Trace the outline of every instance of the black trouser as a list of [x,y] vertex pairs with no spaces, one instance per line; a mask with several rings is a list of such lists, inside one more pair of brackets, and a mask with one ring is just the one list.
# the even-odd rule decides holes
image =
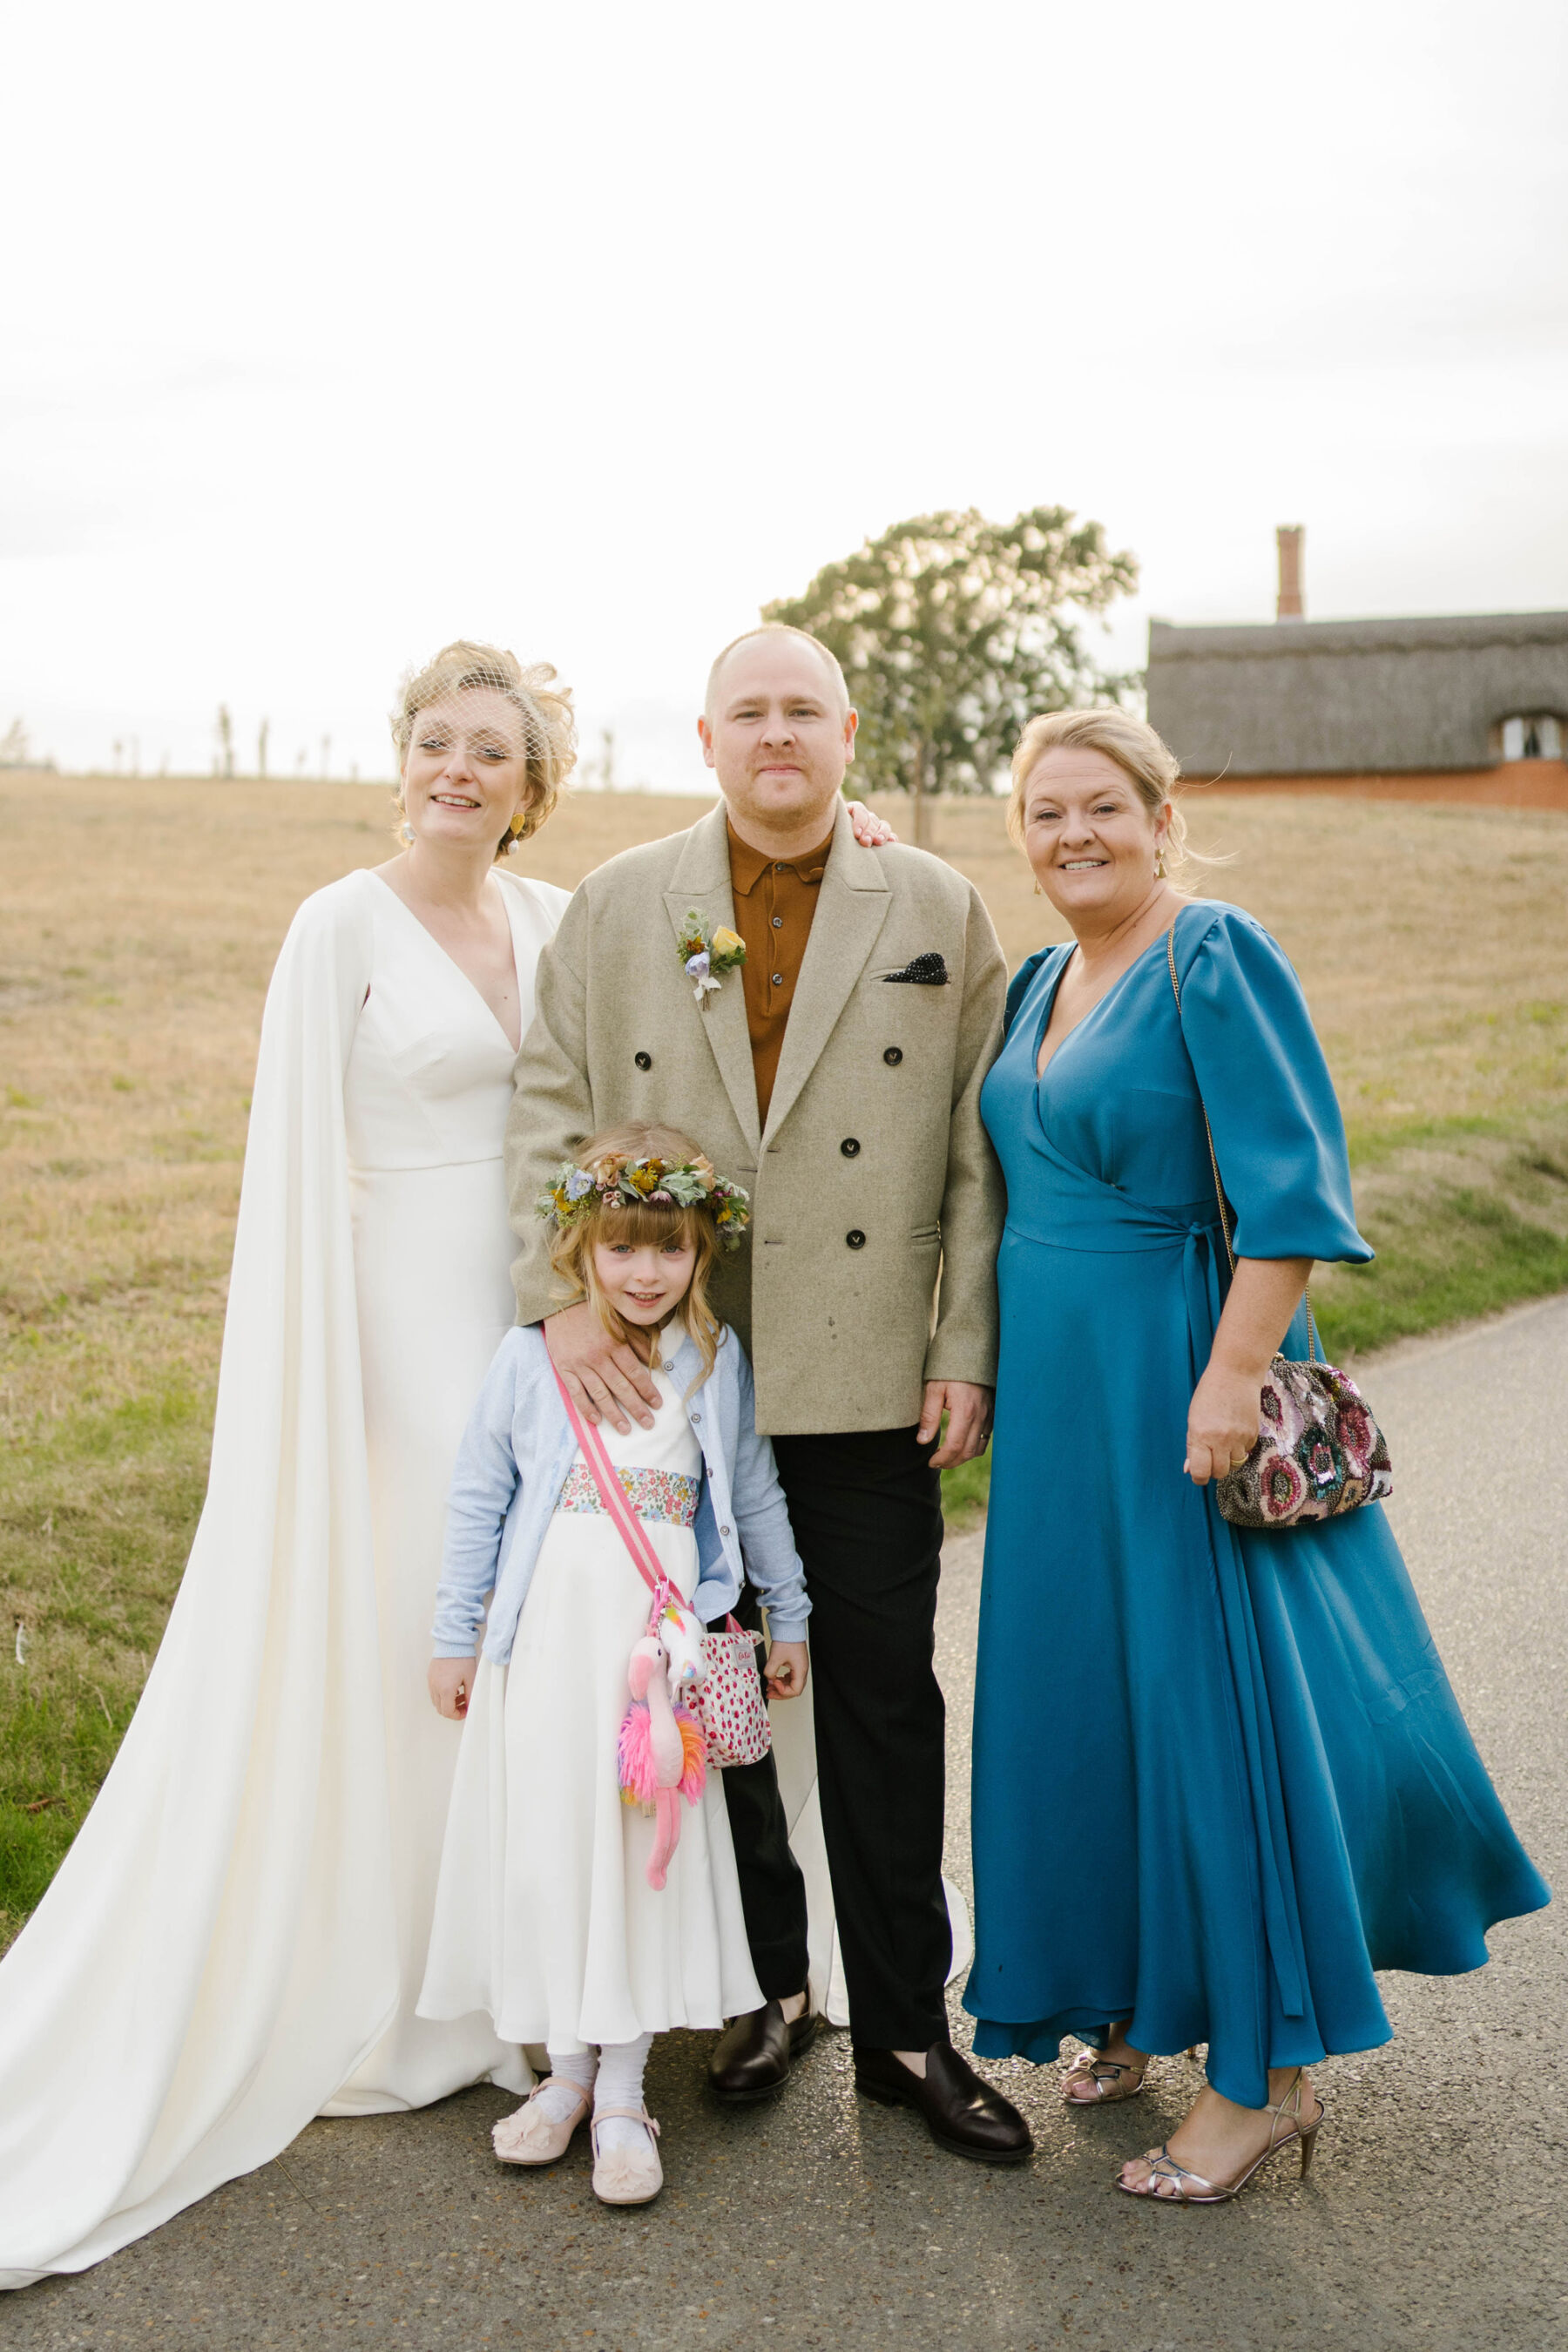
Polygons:
[[[939,1478],[911,1429],[773,1439],[774,1450],[812,1603],[809,1629],[821,1811],[855,2040],[863,2048],[923,2050],[948,2035],[943,1988],[951,1962],[951,1934],[941,1873],[944,1808],[944,1705],[932,1664],[942,1526]],[[722,1774],[752,1961],[765,1998],[785,1998],[806,1984],[805,1884],[790,1853],[772,1756]]]

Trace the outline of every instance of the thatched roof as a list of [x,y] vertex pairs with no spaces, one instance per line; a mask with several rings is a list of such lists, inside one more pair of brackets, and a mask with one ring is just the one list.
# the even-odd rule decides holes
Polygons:
[[1500,758],[1500,723],[1508,717],[1549,712],[1568,718],[1568,612],[1206,627],[1151,623],[1147,685],[1149,719],[1193,774],[1275,775],[1475,769]]

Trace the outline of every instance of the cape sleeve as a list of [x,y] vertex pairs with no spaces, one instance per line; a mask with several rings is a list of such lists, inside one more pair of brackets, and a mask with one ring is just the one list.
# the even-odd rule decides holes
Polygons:
[[1225,1194],[1234,1213],[1233,1245],[1237,1257],[1367,1263],[1374,1255],[1356,1229],[1344,1128],[1331,1077],[1298,978],[1279,945],[1260,925],[1238,908],[1215,905],[1204,908],[1206,924],[1178,915],[1174,936],[1182,1028],[1210,1123]]
[[395,2010],[398,1989],[378,1638],[344,1113],[343,1074],[372,971],[372,922],[363,877],[353,875],[307,900],[286,938],[266,1001],[242,1184],[206,1496],[188,1565],[142,1699],[103,1788],[35,1916],[3,1963],[0,2038],[0,2284],[94,2262],[286,2145],[350,2074]]

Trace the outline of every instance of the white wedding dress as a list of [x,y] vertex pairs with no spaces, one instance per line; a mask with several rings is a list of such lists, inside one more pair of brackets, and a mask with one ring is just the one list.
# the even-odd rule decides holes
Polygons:
[[[416,2107],[486,2076],[521,2091],[532,2081],[521,2050],[500,2043],[482,2014],[439,2024],[416,2016],[459,1727],[437,1717],[425,1687],[446,1493],[460,1433],[513,1307],[501,1141],[511,1093],[512,1047],[478,992],[384,880],[360,871],[310,898],[289,929],[267,1001],[242,1189],[206,1502],[164,1639],[114,1766],[41,1906],[0,1967],[0,2286],[86,2267],[283,2148],[311,2117]],[[563,890],[502,875],[525,1027],[532,1014],[534,966],[567,901]]]

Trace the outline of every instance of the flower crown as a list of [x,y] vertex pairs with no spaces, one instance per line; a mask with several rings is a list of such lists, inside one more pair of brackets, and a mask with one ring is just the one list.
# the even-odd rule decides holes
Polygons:
[[536,1198],[536,1213],[563,1232],[610,1207],[703,1208],[712,1215],[721,1244],[730,1250],[738,1245],[741,1233],[750,1220],[749,1195],[743,1189],[719,1177],[708,1159],[700,1154],[686,1161],[669,1162],[654,1154],[637,1160],[627,1154],[612,1154],[597,1161],[591,1171],[567,1162],[560,1171],[552,1185]]

